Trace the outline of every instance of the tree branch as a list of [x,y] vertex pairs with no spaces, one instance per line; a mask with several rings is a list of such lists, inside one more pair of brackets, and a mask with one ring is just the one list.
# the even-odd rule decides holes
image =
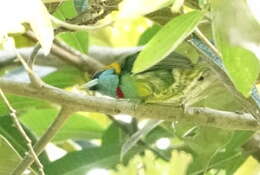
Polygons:
[[138,118],[146,118],[162,120],[188,122],[208,126],[226,129],[235,130],[250,130],[254,131],[258,130],[260,126],[258,125],[257,121],[253,118],[251,114],[242,114],[234,112],[221,111],[212,109],[206,108],[191,107],[184,110],[182,106],[177,106],[154,104],[143,104],[131,102],[128,100],[122,100],[110,99],[102,97],[87,96],[82,93],[78,93],[70,92],[57,88],[47,85],[40,88],[35,88],[31,86],[27,83],[20,83],[4,79],[0,79],[0,86],[6,93],[10,93],[18,95],[31,97],[52,102],[58,104],[62,106],[69,106],[74,108],[74,111],[80,111],[97,112],[109,114],[113,115],[122,113],[137,117]]
[[[78,59],[81,58],[85,60],[86,63],[82,63],[81,61],[74,60],[76,61],[65,61],[68,62],[73,62],[76,64],[81,64],[83,70],[84,70],[88,69],[88,63],[90,66],[97,63],[98,64],[97,69],[98,69],[104,65],[109,65],[110,64],[115,61],[117,61],[123,59],[127,56],[135,53],[141,50],[144,47],[139,47],[115,48],[99,46],[93,46],[89,48],[88,55],[83,55],[80,53],[72,49],[66,45],[60,42],[57,42],[57,40],[54,40],[55,46],[58,46],[70,52],[73,52],[73,54],[78,56],[77,60]],[[47,56],[44,55],[41,49],[40,49],[36,57],[37,57],[36,62],[37,65],[52,66],[58,67],[64,65],[65,58],[60,58],[61,53],[57,53],[57,56],[55,53],[60,51],[53,52]],[[12,51],[2,50],[0,50],[0,68],[9,65],[14,64],[15,58],[16,60],[16,55],[17,54]],[[34,49],[34,47],[30,47],[26,48],[22,48],[18,49],[17,50],[22,57],[27,61],[29,61],[32,53]],[[71,59],[75,58],[75,56],[71,58]],[[96,59],[96,62],[92,61]],[[84,69],[83,68],[83,64],[84,65]]]
[[[77,53],[71,51],[71,49],[69,50],[61,46],[54,42],[52,47],[51,49],[51,53],[57,56],[61,59],[72,64],[77,67],[91,74],[92,74],[99,70],[103,68],[104,65],[102,64],[98,61],[93,58],[81,54],[77,52]],[[33,33],[31,32],[27,32],[26,35],[27,36],[32,39],[32,40],[37,41]]]

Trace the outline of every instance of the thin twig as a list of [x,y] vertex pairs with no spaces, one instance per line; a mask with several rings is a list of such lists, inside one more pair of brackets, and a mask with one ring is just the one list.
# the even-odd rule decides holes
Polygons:
[[66,28],[66,29],[74,31],[79,31],[86,30],[84,31],[94,30],[106,27],[114,23],[112,22],[114,21],[110,21],[103,24],[97,25],[90,25],[88,26],[84,25],[80,25],[70,24],[58,19],[59,18],[53,17],[55,16],[50,15],[50,17],[53,23],[59,26],[60,27]]
[[[72,64],[80,69],[89,73],[92,74],[98,71],[103,69],[104,65],[102,64],[98,61],[93,58],[86,55],[83,56],[82,54],[76,54],[65,48],[60,46],[60,44],[58,45],[55,40],[52,46],[51,51],[52,54],[57,56],[64,61],[69,63]],[[27,32],[26,35],[30,38],[35,41],[37,41],[37,40],[32,32]]]
[[33,65],[36,59],[38,53],[41,48],[41,47],[40,43],[37,43],[32,52],[28,61],[28,65],[31,69],[32,71],[33,69]]
[[194,31],[195,35],[196,33],[198,37],[211,49],[212,49],[213,52],[219,57],[221,57],[221,54],[220,53],[214,45],[208,40],[206,36],[204,36],[204,35],[198,28]]
[[105,1],[99,0],[97,1],[90,1],[87,8],[81,13],[77,16],[69,20],[69,23],[76,24],[94,24],[98,21],[99,21],[103,19],[114,10],[118,10],[119,2],[120,4],[122,0],[107,0]]
[[[56,45],[53,47],[53,53],[55,53],[59,54],[59,49],[55,47],[56,46],[60,47],[61,48],[65,51],[66,51],[76,56],[79,59],[77,59],[80,63],[81,68],[86,71],[86,67],[89,70],[90,67],[94,68],[95,71],[102,70],[105,65],[98,60],[97,59],[85,54],[83,54],[77,50],[70,47],[66,44],[64,42],[57,40],[59,39],[54,39],[54,42],[52,42]],[[54,49],[55,48],[57,49]]]
[[[52,139],[57,133],[62,126],[63,126],[65,122],[73,111],[70,107],[65,106],[63,107],[62,107],[54,122],[51,125],[40,139],[33,147],[37,156],[38,155],[43,151],[45,147]],[[22,161],[16,168],[12,173],[12,175],[20,175],[32,164],[34,160],[32,157],[28,156],[26,156]]]
[[40,79],[40,77],[36,75],[33,71],[25,61],[21,55],[17,52],[16,51],[17,57],[20,61],[27,72],[29,77],[31,81],[31,84],[34,86],[38,87],[38,88],[43,86],[44,82]]
[[22,136],[25,140],[27,144],[26,144],[28,148],[29,152],[29,154],[26,154],[26,157],[30,157],[33,161],[35,161],[41,175],[45,175],[44,171],[43,170],[43,166],[38,158],[36,153],[35,152],[33,148],[31,139],[29,138],[21,125],[19,121],[17,116],[16,115],[16,110],[12,107],[7,98],[3,92],[1,88],[0,90],[0,94],[4,102],[8,108],[10,112],[10,116],[12,119],[16,127]]

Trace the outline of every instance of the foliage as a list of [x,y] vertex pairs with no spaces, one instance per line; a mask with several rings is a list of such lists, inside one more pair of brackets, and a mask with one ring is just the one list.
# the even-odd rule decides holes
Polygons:
[[[55,42],[59,42],[78,55],[88,56],[93,46],[121,47],[128,46],[145,46],[138,56],[133,68],[132,72],[137,74],[146,70],[161,61],[173,51],[189,57],[194,64],[203,56],[188,42],[196,32],[201,31],[209,42],[218,49],[217,53],[222,59],[224,68],[237,91],[244,95],[244,99],[252,95],[252,89],[257,83],[260,70],[259,57],[259,22],[245,1],[241,0],[234,1],[214,0],[166,0],[162,1],[152,0],[125,0],[116,8],[106,16],[97,16],[113,6],[95,6],[95,0],[52,0],[55,2],[40,1],[34,2],[32,6],[18,0],[13,0],[14,4],[0,2],[0,24],[6,28],[0,27],[0,42],[2,50],[13,48],[18,45],[23,48],[31,46],[32,41],[19,32],[32,29],[43,49],[45,54],[49,53],[54,32],[56,36]],[[256,173],[251,169],[259,169],[259,164],[252,157],[250,151],[243,148],[253,136],[255,132],[238,130],[227,130],[179,122],[158,122],[138,130],[138,126],[144,121],[131,118],[131,122],[125,122],[100,113],[93,113],[80,112],[72,114],[51,142],[67,153],[53,161],[49,148],[39,156],[47,175],[84,175],[94,169],[107,169],[109,175],[135,174],[146,175],[160,174],[165,175],[203,174],[212,175],[223,175]],[[38,99],[7,94],[8,99],[14,108],[26,132],[34,143],[42,136],[58,114],[59,108],[56,104]],[[26,144],[10,118],[10,113],[5,104],[1,100],[0,107],[0,175],[5,175],[13,171],[17,164],[28,152]],[[81,91],[79,87],[92,76],[74,64],[69,61],[60,65],[38,65],[42,80],[48,84],[67,91],[75,91],[82,94],[93,95],[89,92]],[[47,11],[51,9],[50,5],[55,6],[53,16],[60,20],[70,22],[83,13],[90,11],[90,18],[98,19],[97,25],[111,20],[114,22],[103,28],[89,31],[83,30],[73,31],[57,24],[50,25],[51,19]],[[229,111],[241,110],[233,100],[230,92],[225,92],[205,99],[198,105]],[[22,66],[18,64],[2,65],[0,56],[0,78],[18,80],[18,82],[26,82],[28,78]],[[161,149],[159,143],[162,138],[168,141],[165,148]],[[9,13],[14,6],[20,6],[13,11],[22,17],[20,18]],[[37,175],[37,165],[33,164],[30,170]],[[120,2],[115,0],[104,0],[104,2]],[[254,162],[255,167],[247,168],[253,165],[247,162]],[[14,23],[6,25],[5,21],[11,21]],[[16,35],[10,35],[14,30]],[[87,25],[94,25],[90,21]],[[22,25],[25,21],[28,25]],[[244,11],[246,15],[242,15]]]

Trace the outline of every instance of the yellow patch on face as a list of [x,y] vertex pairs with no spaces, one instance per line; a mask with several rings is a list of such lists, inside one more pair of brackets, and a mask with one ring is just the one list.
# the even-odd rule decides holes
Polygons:
[[105,67],[107,69],[111,68],[114,69],[117,74],[120,74],[121,72],[121,67],[119,63],[113,63]]

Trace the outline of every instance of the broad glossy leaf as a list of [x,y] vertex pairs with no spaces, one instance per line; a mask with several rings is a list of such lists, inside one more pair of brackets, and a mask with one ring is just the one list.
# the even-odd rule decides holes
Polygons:
[[195,28],[198,24],[201,19],[202,19],[203,15],[204,14],[199,11],[193,11],[186,14],[177,17],[173,19],[164,26],[147,44],[144,49],[138,56],[134,64],[134,66],[132,72],[134,73],[138,73],[143,71],[154,65],[163,59],[167,56],[178,47],[178,46]]
[[84,31],[79,31],[77,32],[67,32],[61,33],[58,37],[64,41],[67,44],[73,48],[81,52],[81,53],[86,54],[88,51],[88,32]]
[[93,168],[111,168],[115,166],[119,161],[119,151],[118,153],[119,148],[114,146],[106,146],[104,147],[100,147],[85,149],[82,150],[69,153],[60,159],[57,160],[53,162],[46,166],[45,171],[46,169],[46,174],[51,175],[84,175],[88,173],[85,173]]
[[[79,115],[81,114],[73,114],[66,122],[64,126],[57,134],[54,139],[54,141],[59,141],[69,139],[90,139],[99,138],[102,136],[103,132],[103,128],[94,120],[85,116]],[[45,109],[33,110],[29,111],[21,116],[21,120],[27,127],[31,129],[39,136],[41,136],[46,130],[50,124],[55,118],[58,112],[56,109],[52,109],[48,108],[50,109]]]
[[156,24],[154,25],[151,27],[150,27],[144,31],[142,35],[140,37],[138,43],[138,45],[144,45],[158,32],[161,28],[161,26]]
[[260,42],[259,37],[260,24],[256,21],[250,12],[246,2],[242,0],[232,1],[214,0],[212,4],[213,23],[212,23],[214,34],[215,40],[218,48],[222,55],[223,61],[229,75],[235,86],[244,96],[248,97],[253,86],[259,74],[260,70],[260,64],[258,59],[260,59],[259,46]]

